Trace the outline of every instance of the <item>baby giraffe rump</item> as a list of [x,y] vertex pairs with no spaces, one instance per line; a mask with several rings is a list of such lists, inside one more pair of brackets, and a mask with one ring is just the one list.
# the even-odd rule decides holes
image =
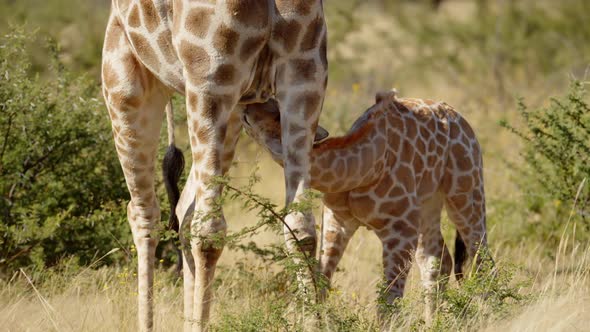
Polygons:
[[[457,251],[455,257],[455,273],[460,277],[466,249],[468,257],[482,259],[476,252],[487,247],[484,188],[481,149],[472,129],[465,119],[445,102],[396,97],[396,90],[377,94],[376,101],[353,125],[347,134],[341,137],[327,138],[329,133],[319,126],[311,156],[311,187],[322,192],[325,207],[323,234],[324,248],[321,258],[320,271],[330,280],[352,235],[362,225],[374,231],[383,244],[383,263],[386,286],[385,298],[389,304],[402,296],[413,251],[419,267],[426,296],[426,321],[430,322],[437,307],[436,294],[444,285],[451,271],[452,260],[441,233],[440,218],[443,205],[457,230]],[[272,100],[264,104],[251,105],[246,108],[242,121],[247,132],[271,153],[276,162],[283,164],[280,115],[277,104]]]

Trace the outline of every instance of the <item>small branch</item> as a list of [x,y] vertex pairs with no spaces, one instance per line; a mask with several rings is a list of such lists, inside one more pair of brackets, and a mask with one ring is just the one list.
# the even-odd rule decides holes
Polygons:
[[317,282],[314,269],[310,258],[301,246],[300,241],[294,232],[284,219],[284,217],[277,213],[274,209],[270,208],[263,202],[258,199],[257,196],[250,193],[247,193],[235,187],[225,183],[224,185],[226,188],[235,192],[238,194],[246,197],[265,210],[269,212],[283,224],[288,231],[291,236],[294,240],[300,252],[303,254],[306,265],[311,275],[313,285],[316,297],[316,303],[319,298],[319,294]]

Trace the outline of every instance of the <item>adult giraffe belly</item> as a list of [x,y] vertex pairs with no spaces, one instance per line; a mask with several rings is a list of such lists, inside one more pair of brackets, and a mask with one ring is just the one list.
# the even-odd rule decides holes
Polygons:
[[[183,74],[183,66],[173,45],[171,32],[173,21],[173,9],[171,0],[148,1],[134,0],[113,0],[114,11],[119,20],[125,28],[126,36],[133,50],[137,60],[143,64],[155,76],[165,85],[171,89],[183,95],[185,94],[185,78]],[[243,104],[264,103],[274,95],[274,87],[275,67],[273,61],[274,57],[272,52],[267,45],[267,40],[263,40],[264,45],[259,52],[254,62],[248,79],[240,89],[241,98],[238,103]]]

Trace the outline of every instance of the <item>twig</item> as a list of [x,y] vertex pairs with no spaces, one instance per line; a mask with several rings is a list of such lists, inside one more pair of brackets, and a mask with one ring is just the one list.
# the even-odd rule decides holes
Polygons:
[[225,183],[224,185],[226,188],[246,197],[251,200],[257,205],[261,207],[265,210],[269,212],[283,224],[288,231],[291,236],[294,240],[300,252],[303,254],[306,265],[311,275],[313,285],[316,297],[316,303],[319,299],[319,293],[314,269],[310,261],[311,259],[303,249],[300,243],[300,241],[295,234],[295,233],[286,222],[282,216],[262,202],[254,195],[245,192],[235,187]]

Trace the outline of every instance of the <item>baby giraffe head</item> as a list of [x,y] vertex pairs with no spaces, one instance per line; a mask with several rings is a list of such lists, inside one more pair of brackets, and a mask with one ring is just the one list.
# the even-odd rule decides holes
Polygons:
[[[282,164],[283,157],[281,139],[281,129],[280,114],[278,104],[273,98],[264,103],[249,104],[243,112],[242,122],[247,134],[252,137],[255,141],[269,151],[274,160]],[[328,131],[318,125],[316,131],[314,139],[314,144],[322,141],[328,137]]]

